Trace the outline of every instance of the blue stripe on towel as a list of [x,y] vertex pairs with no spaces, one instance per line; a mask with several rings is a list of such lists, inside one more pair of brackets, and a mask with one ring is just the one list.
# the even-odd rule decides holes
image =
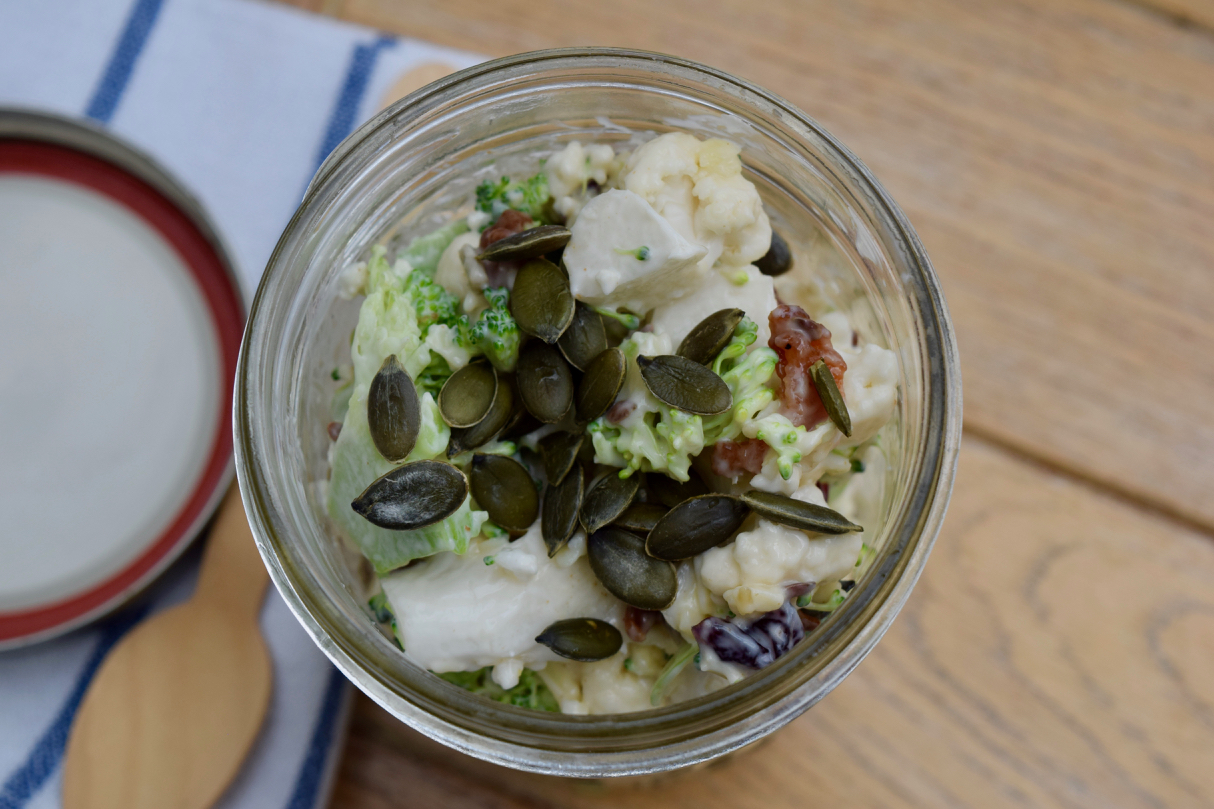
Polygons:
[[164,0],[136,0],[129,14],[125,26],[85,112],[88,117],[104,124],[109,123],[128,84],[136,63],[142,52],[162,6]]
[[396,44],[396,39],[386,35],[382,35],[372,42],[356,45],[352,53],[344,81],[331,114],[315,160],[314,173],[333,150],[353,131],[369,81],[381,51]]
[[306,756],[300,768],[295,788],[285,809],[314,809],[323,778],[329,749],[333,742],[347,681],[342,673],[335,666],[331,671],[323,702],[313,732]]
[[37,741],[23,764],[16,768],[0,788],[0,809],[22,809],[54,772],[62,759],[73,719],[86,691],[102,661],[117,642],[146,615],[149,607],[143,606],[119,614],[102,625],[98,642],[82,669],[67,699],[52,722]]

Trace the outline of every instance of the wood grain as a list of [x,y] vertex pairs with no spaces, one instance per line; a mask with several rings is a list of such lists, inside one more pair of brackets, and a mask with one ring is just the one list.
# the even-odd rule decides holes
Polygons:
[[830,697],[768,741],[708,768],[636,784],[606,785],[519,774],[454,753],[409,731],[366,699],[361,698],[333,806],[340,809],[397,805],[479,807],[549,806],[678,809],[751,806],[780,807],[897,806],[944,807],[1197,807],[1214,803],[1214,590],[1214,546],[1207,537],[1140,512],[1084,485],[1045,472],[979,440],[966,440],[951,513],[915,595],[875,651]]
[[909,213],[942,277],[958,330],[966,388],[967,428],[1207,527],[1214,525],[1214,381],[1214,176],[1214,35],[1185,29],[1146,8],[1106,0],[1012,0],[995,4],[958,0],[877,0],[804,3],[754,0],[582,3],[523,0],[447,0],[402,4],[376,0],[344,0],[339,11],[344,18],[490,55],[563,45],[613,44],[676,52],[747,77],[789,98],[835,133],[867,162]]
[[1183,24],[1199,25],[1214,31],[1214,0],[1143,0],[1143,5],[1169,15]]

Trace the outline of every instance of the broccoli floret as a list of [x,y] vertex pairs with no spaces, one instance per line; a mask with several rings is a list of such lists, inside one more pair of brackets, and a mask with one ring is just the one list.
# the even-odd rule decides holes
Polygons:
[[480,314],[478,321],[468,330],[469,345],[481,350],[498,370],[511,373],[516,367],[521,339],[521,333],[517,324],[508,307],[509,299],[509,291],[504,287],[498,288],[486,288],[483,293],[491,306]]
[[555,712],[559,712],[559,705],[551,692],[536,673],[530,669],[524,669],[521,673],[518,684],[510,689],[503,689],[491,679],[492,667],[486,667],[474,672],[451,672],[438,674],[441,678],[469,691],[499,702],[525,708]]
[[507,207],[528,214],[534,221],[544,224],[551,224],[553,220],[550,205],[551,198],[546,175],[541,172],[522,182],[515,182],[503,176],[497,182],[485,181],[478,186],[476,192],[476,209],[489,214],[495,221]]
[[460,307],[457,299],[423,272],[415,270],[408,275],[405,285],[405,293],[411,300],[415,308],[422,336],[424,337],[430,326],[436,323],[453,326],[460,315]]
[[735,328],[734,332],[728,344],[721,351],[714,360],[712,366],[714,373],[721,375],[724,364],[743,355],[748,347],[754,343],[757,338],[757,325],[747,317],[744,316]]
[[[766,385],[778,363],[778,356],[769,348],[761,347],[753,350],[720,375],[730,390],[733,397],[733,407],[724,413],[706,418],[704,423],[705,443],[712,443],[724,439],[733,439],[743,432],[743,426],[775,399],[774,391]],[[722,353],[730,351],[731,342]]]
[[449,364],[443,356],[432,352],[430,362],[415,380],[416,387],[423,392],[429,392],[436,396],[447,380],[453,373]]

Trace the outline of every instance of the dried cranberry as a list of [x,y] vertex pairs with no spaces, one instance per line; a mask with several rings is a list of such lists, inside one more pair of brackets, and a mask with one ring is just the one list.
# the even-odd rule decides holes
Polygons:
[[829,484],[824,482],[819,481],[815,484],[822,494],[824,499],[829,500]]
[[661,612],[643,610],[630,605],[625,609],[624,620],[625,631],[630,640],[637,642],[641,642],[645,640],[649,630],[663,619]]
[[327,425],[327,431],[329,436],[332,441],[337,441],[343,426],[341,422],[333,421]]
[[[506,209],[499,217],[497,221],[482,232],[479,245],[482,251],[497,241],[519,233],[531,226],[533,221],[529,215],[512,209]],[[483,264],[491,286],[511,285],[519,266],[517,262],[500,262],[484,261]]]
[[810,367],[821,358],[829,368],[841,391],[846,364],[831,343],[831,333],[825,326],[812,320],[803,308],[795,305],[784,304],[776,307],[769,316],[771,335],[769,346],[778,353],[780,360],[776,370],[782,382],[780,394],[784,413],[795,425],[811,428],[828,417],[810,375]]
[[735,478],[743,472],[758,474],[762,471],[763,460],[768,448],[766,443],[755,438],[736,441],[726,439],[718,441],[714,446],[712,458],[712,469],[715,474],[725,477]]
[[711,649],[722,661],[734,663],[753,669],[762,669],[793,648],[804,636],[802,621],[795,607],[788,601],[778,609],[761,615],[754,619],[723,619],[715,617],[706,618],[694,627],[693,633],[699,643]]

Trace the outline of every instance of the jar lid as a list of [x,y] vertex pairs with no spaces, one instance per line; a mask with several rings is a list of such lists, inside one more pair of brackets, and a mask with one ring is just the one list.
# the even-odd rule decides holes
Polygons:
[[231,395],[245,310],[229,259],[198,203],[150,159],[96,127],[41,113],[0,109],[0,412],[3,416],[0,461],[0,560],[0,649],[47,638],[107,613],[137,593],[184,550],[212,513],[232,477]]

